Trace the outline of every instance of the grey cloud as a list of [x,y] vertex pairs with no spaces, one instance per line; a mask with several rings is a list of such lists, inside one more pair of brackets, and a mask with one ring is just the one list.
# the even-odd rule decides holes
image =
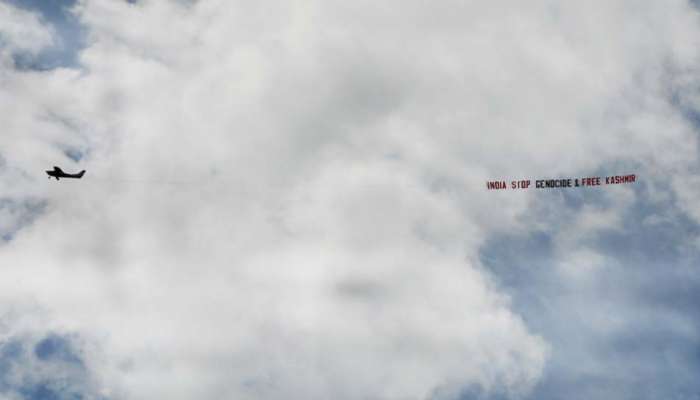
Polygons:
[[0,197],[0,236],[5,241],[10,241],[19,230],[30,224],[44,212],[47,206],[47,201],[43,199],[27,198],[23,199],[7,198]]
[[340,295],[348,297],[352,299],[367,300],[375,300],[379,297],[386,295],[386,289],[379,283],[363,280],[348,279],[350,280],[340,282],[337,286],[337,290]]

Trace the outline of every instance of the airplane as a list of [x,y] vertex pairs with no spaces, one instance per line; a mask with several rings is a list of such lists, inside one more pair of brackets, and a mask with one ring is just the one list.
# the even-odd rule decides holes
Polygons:
[[48,170],[44,171],[47,173],[49,180],[51,177],[55,177],[57,181],[61,178],[73,178],[78,179],[82,178],[86,171],[84,170],[76,174],[70,174],[66,173],[56,166],[55,165],[53,170]]

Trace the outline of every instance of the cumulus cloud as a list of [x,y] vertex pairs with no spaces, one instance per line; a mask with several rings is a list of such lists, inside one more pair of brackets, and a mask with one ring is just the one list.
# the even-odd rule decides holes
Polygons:
[[5,64],[12,63],[12,56],[21,53],[35,54],[44,48],[54,43],[54,33],[53,29],[42,22],[37,14],[17,8],[3,2],[0,5],[0,61]]
[[[523,398],[542,378],[552,345],[525,324],[508,294],[480,258],[480,248],[498,233],[544,231],[554,234],[555,273],[572,286],[591,283],[611,262],[593,240],[599,232],[626,229],[618,213],[633,206],[636,193],[627,189],[614,190],[562,227],[556,196],[534,191],[498,193],[483,188],[487,178],[587,175],[608,169],[637,170],[652,189],[668,173],[688,174],[696,156],[694,127],[669,96],[680,72],[695,70],[698,50],[686,39],[698,35],[698,16],[686,2],[614,1],[563,5],[547,1],[471,3],[297,1],[296,3],[213,1],[78,2],[73,10],[85,27],[88,43],[78,56],[80,67],[38,72],[3,66],[0,96],[5,130],[1,138],[3,189],[16,198],[30,197],[46,204],[32,224],[12,222],[13,238],[0,248],[4,269],[0,289],[2,301],[38,304],[50,315],[51,329],[83,335],[100,344],[102,355],[89,365],[115,398],[299,398],[378,399]],[[41,171],[55,164],[89,170],[82,182],[46,182]],[[0,10],[16,24],[28,15],[4,4]]]

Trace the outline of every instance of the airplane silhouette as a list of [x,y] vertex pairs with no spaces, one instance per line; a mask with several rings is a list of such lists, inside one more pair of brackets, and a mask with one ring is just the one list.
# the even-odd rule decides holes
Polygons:
[[86,171],[84,170],[76,174],[70,174],[66,173],[56,166],[55,165],[53,170],[48,170],[44,171],[47,173],[49,180],[51,177],[55,177],[57,181],[60,178],[73,178],[78,179],[82,178]]

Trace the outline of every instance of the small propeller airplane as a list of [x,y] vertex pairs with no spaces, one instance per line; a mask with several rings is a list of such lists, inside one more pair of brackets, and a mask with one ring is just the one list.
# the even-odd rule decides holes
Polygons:
[[74,174],[70,174],[66,173],[56,166],[55,165],[53,170],[48,170],[44,171],[47,173],[49,179],[52,177],[56,178],[57,182],[60,178],[73,178],[78,179],[82,178],[86,171],[84,170],[78,173]]

